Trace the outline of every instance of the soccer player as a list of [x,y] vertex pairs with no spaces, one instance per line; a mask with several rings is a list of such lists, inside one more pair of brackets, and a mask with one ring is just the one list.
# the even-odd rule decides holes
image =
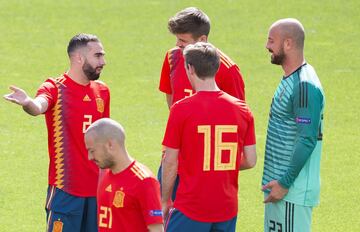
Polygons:
[[[254,122],[252,114],[245,102],[229,95],[219,89],[215,81],[215,76],[220,64],[220,56],[216,48],[209,43],[199,42],[193,45],[189,45],[184,49],[185,65],[187,75],[192,86],[197,91],[193,95],[177,102],[171,107],[163,143],[166,153],[163,161],[162,184],[162,196],[163,214],[167,216],[166,231],[235,231],[238,206],[238,173],[240,169],[246,169],[254,167],[256,163],[256,156]],[[173,204],[170,199],[177,173],[180,179],[177,195]]]
[[93,161],[102,169],[107,169],[101,174],[97,197],[98,209],[98,224],[100,232],[111,231],[135,231],[144,231],[159,232],[163,231],[163,227],[162,210],[160,200],[160,185],[149,169],[143,165],[134,160],[128,153],[125,146],[125,133],[123,127],[118,123],[108,118],[104,118],[97,121],[88,128],[85,134],[85,142],[89,159]]
[[[190,7],[180,11],[168,21],[168,29],[176,38],[176,47],[167,51],[163,64],[160,78],[159,89],[162,92],[166,94],[167,103],[169,108],[177,101],[184,98],[192,95],[195,91],[188,80],[184,65],[183,49],[188,45],[201,41],[202,42],[207,42],[210,30],[210,20],[208,16],[198,8]],[[238,66],[226,55],[218,49],[218,52],[220,56],[220,66],[215,76],[215,80],[219,88],[225,92],[241,100],[245,100],[244,82]],[[158,173],[158,177],[161,182],[161,165]],[[173,192],[173,199],[175,198],[176,190]],[[175,187],[176,189],[178,182],[178,178]]]
[[85,34],[78,34],[70,40],[67,50],[70,61],[70,69],[60,77],[47,79],[39,88],[34,99],[28,96],[24,90],[14,86],[9,87],[13,92],[4,96],[5,99],[22,106],[24,111],[31,115],[36,116],[40,114],[45,114],[48,136],[49,165],[48,190],[46,205],[47,221],[47,231],[79,232],[84,231],[90,232],[97,231],[96,202],[96,191],[98,179],[98,167],[87,159],[87,153],[84,142],[84,132],[91,123],[103,117],[109,117],[110,92],[108,88],[103,82],[97,81],[105,64],[103,46],[100,41],[95,35]]
[[[193,94],[194,90],[186,76],[184,65],[183,49],[188,45],[201,41],[202,42],[207,42],[210,30],[210,20],[208,16],[198,8],[190,7],[180,11],[168,21],[168,29],[176,38],[176,47],[167,51],[163,64],[161,74],[159,86],[160,91],[166,94],[167,103],[169,108],[177,101]],[[220,58],[220,66],[215,78],[218,87],[225,92],[233,96],[242,100],[245,100],[244,84],[242,76],[238,67],[231,59],[219,50]]]
[[312,208],[319,204],[320,176],[319,172],[322,143],[323,112],[325,100],[321,85],[314,68],[305,61],[304,54],[304,45],[305,33],[302,24],[296,19],[287,18],[279,20],[272,24],[269,30],[266,47],[271,54],[271,63],[282,66],[284,73],[273,97],[270,112],[266,143],[264,169],[262,181],[265,198],[265,208],[264,231],[299,231],[304,232],[311,231]]

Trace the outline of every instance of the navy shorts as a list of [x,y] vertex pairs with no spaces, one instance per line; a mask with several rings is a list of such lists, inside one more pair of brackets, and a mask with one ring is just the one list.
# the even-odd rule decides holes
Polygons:
[[45,208],[47,216],[47,232],[97,232],[97,214],[96,197],[79,197],[71,195],[53,186],[49,186],[48,188],[46,204]]
[[202,232],[235,232],[236,228],[236,224],[237,218],[236,216],[229,220],[221,222],[213,222],[215,223],[207,222],[202,222],[193,220],[189,218],[182,213],[176,208],[171,209],[168,217],[165,223],[165,232],[187,232],[191,231]]

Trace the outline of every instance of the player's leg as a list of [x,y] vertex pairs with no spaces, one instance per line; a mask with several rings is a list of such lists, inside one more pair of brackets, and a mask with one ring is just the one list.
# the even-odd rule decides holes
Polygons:
[[211,228],[211,223],[206,223],[193,220],[189,218],[182,213],[178,210],[174,208],[170,211],[170,212],[168,217],[165,223],[165,231],[168,232],[187,232],[191,231],[202,232],[209,232]]
[[295,232],[300,232],[298,231],[305,232],[309,232],[311,231],[312,213],[312,207],[303,206],[294,204],[292,203],[288,203],[288,209],[291,209],[293,212],[293,216],[292,224],[287,227],[293,229],[290,231]]
[[47,222],[47,231],[52,232],[80,232],[82,217],[83,212],[82,211],[84,204],[84,199],[77,197],[71,195],[53,186],[49,186],[46,204]]
[[265,232],[269,232],[286,231],[285,228],[285,201],[279,201],[275,203],[269,203],[265,204],[264,225],[264,230]]
[[210,231],[213,232],[234,232],[236,231],[236,227],[237,217],[236,215],[235,217],[229,220],[222,222],[213,223]]
[[86,199],[85,197],[84,212],[82,221],[81,232],[96,232],[98,231],[97,220],[97,205],[96,198],[94,197],[87,197]]
[[312,208],[298,205],[282,200],[275,203],[267,203],[265,206],[264,229],[265,232],[276,232],[280,231],[291,232],[311,232],[311,224]]

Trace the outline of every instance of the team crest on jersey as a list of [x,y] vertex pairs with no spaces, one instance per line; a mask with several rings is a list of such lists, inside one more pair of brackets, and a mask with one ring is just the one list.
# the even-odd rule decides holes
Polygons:
[[97,111],[101,113],[105,112],[104,111],[104,100],[101,98],[96,98]]
[[122,208],[124,205],[124,200],[125,194],[122,190],[122,189],[120,190],[115,192],[115,195],[113,201],[113,205],[117,208]]
[[53,225],[53,229],[52,232],[62,232],[63,228],[63,222],[59,220],[58,221],[54,221]]

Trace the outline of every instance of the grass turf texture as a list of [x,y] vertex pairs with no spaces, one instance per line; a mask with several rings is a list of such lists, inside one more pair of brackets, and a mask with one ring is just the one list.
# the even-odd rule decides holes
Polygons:
[[[308,62],[315,67],[324,87],[327,102],[325,116],[324,143],[322,163],[322,186],[320,206],[314,209],[313,220],[313,231],[360,231],[359,213],[360,209],[358,181],[360,176],[359,163],[359,123],[357,118],[359,101],[360,32],[358,28],[360,18],[357,12],[360,6],[359,1],[230,1],[37,1],[10,1],[0,0],[0,29],[2,36],[0,43],[0,87],[2,95],[8,93],[7,88],[11,83],[23,88],[33,96],[38,86],[48,77],[62,74],[68,67],[66,48],[69,39],[78,32],[97,33],[105,47],[107,63],[101,78],[111,89],[111,116],[124,125],[127,133],[127,148],[133,156],[156,172],[160,158],[161,142],[168,112],[164,95],[157,90],[159,75],[165,51],[175,45],[175,38],[166,30],[167,19],[186,6],[198,6],[208,14],[213,22],[209,40],[232,58],[239,66],[245,79],[247,100],[255,116],[257,137],[258,163],[255,169],[240,173],[240,181],[238,231],[263,231],[263,206],[260,188],[268,113],[272,95],[282,75],[282,68],[269,64],[270,56],[264,47],[268,28],[273,21],[285,17],[296,17],[303,23],[306,30],[305,54]],[[1,100],[0,105],[0,149],[0,231],[43,231],[45,227],[45,215],[44,206],[47,183],[47,141],[44,117],[34,118],[23,113],[20,107]]]

